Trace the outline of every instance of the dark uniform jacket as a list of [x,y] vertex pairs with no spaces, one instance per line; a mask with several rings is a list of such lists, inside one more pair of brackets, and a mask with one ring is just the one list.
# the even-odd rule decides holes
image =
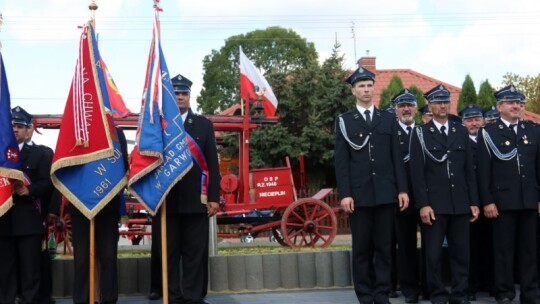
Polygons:
[[[411,141],[411,158],[410,162],[413,188],[415,196],[415,202],[417,209],[430,205],[436,214],[465,214],[470,213],[470,206],[478,205],[477,183],[475,175],[469,136],[466,128],[454,122],[449,122],[448,138],[446,141],[432,120],[426,124],[415,128]],[[438,162],[429,157],[427,151],[436,159],[441,160],[446,153],[447,160]],[[426,151],[423,150],[420,140],[419,131],[422,133]]]
[[492,150],[488,148],[481,128],[478,138],[478,168],[481,203],[484,205],[490,203],[496,203],[498,210],[536,209],[539,197],[540,156],[539,134],[534,125],[528,122],[520,121],[517,127],[517,137],[499,118],[495,123],[488,125],[483,128],[489,135],[494,146],[503,154],[509,153],[517,145],[517,157],[504,161],[495,156]]
[[[370,126],[368,126],[363,116],[356,107],[351,111],[340,115],[344,123],[345,130],[341,130],[339,117],[336,125],[335,163],[338,191],[341,198],[352,197],[356,206],[367,207],[397,202],[398,193],[407,192],[407,179],[399,144],[397,133],[398,124],[393,114],[375,108]],[[366,137],[369,136],[369,140],[364,147],[359,150],[354,150],[341,132],[346,132],[347,136],[351,142],[357,145],[362,145],[365,141]]]
[[44,226],[39,198],[44,196],[52,190],[53,186],[50,177],[51,162],[43,149],[37,147],[24,144],[20,152],[20,156],[23,164],[22,170],[27,175],[31,182],[31,184],[27,186],[30,192],[29,196],[23,196],[13,195],[13,206],[4,216],[0,217],[0,234],[16,236],[43,234]]
[[[207,162],[209,171],[208,198],[208,202],[219,202],[219,187],[221,178],[219,172],[219,166],[217,156],[217,150],[214,129],[211,121],[204,117],[193,113],[190,109],[183,126],[186,131],[197,143],[204,155]],[[206,205],[201,203],[201,170],[195,160],[191,169],[171,190],[167,196],[167,213],[184,213],[188,214],[197,213],[207,213]]]

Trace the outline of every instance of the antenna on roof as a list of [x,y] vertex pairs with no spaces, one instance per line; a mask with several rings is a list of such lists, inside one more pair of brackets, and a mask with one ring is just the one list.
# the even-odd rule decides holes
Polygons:
[[370,50],[366,50],[366,56],[369,56]]

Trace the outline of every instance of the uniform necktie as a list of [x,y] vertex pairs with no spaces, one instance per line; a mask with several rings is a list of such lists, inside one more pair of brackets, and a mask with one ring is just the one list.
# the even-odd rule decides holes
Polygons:
[[447,135],[445,131],[446,129],[446,128],[444,125],[440,127],[440,131],[444,138],[447,139]]
[[510,124],[509,127],[511,131],[512,131],[514,135],[517,135],[515,128],[517,125],[518,124]]
[[367,124],[370,125],[371,123],[370,111],[369,110],[365,110],[364,115],[365,113],[365,119]]
[[411,126],[407,126],[406,128],[407,132],[407,134],[409,134],[410,135],[412,128]]

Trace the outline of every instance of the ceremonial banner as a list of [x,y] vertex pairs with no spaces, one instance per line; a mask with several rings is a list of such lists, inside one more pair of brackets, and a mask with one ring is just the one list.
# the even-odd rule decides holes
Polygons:
[[243,52],[241,46],[239,51],[240,63],[240,93],[243,100],[247,102],[252,102],[260,98],[266,116],[275,116],[278,101],[266,79],[260,73],[254,65]]
[[113,79],[103,59],[101,61],[104,72],[106,78],[107,90],[111,106],[111,109],[113,113],[113,118],[123,118],[129,116],[132,112],[126,107],[122,97],[119,92]]
[[51,171],[52,181],[56,188],[76,207],[89,219],[93,218],[107,203],[125,187],[127,180],[121,150],[113,120],[108,92],[107,80],[97,46],[94,30],[90,22],[84,26],[80,41],[79,54],[74,75],[64,111]]
[[174,91],[171,83],[170,76],[160,44],[158,19],[157,14],[154,22],[153,37],[147,67],[146,77],[141,110],[136,138],[136,145],[131,154],[130,163],[129,188],[131,192],[146,208],[152,215],[156,213],[167,194],[175,183],[179,181],[192,167],[192,157],[188,144],[179,109],[177,105]]
[[24,176],[21,170],[22,166],[22,161],[19,156],[19,148],[13,131],[11,111],[10,96],[2,54],[0,53],[0,134],[0,216],[4,215],[12,206],[12,202],[13,179],[24,181]]

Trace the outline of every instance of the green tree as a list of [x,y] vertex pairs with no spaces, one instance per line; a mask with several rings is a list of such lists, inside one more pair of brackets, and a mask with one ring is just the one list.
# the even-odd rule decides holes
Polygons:
[[488,80],[485,80],[480,86],[479,92],[477,98],[477,105],[478,105],[485,109],[492,106],[496,104],[496,100],[494,96],[495,91],[491,85]]
[[272,74],[286,75],[296,70],[306,68],[316,63],[318,56],[313,43],[307,41],[292,30],[279,27],[270,27],[264,30],[257,30],[244,34],[233,36],[227,39],[224,46],[218,51],[213,49],[211,53],[203,58],[203,87],[197,100],[198,108],[205,114],[214,114],[218,111],[223,110],[235,104],[240,103],[239,84],[239,46],[242,46],[244,52],[251,61],[267,75]]
[[269,80],[279,101],[280,117],[280,122],[276,125],[259,128],[253,131],[251,143],[251,166],[256,167],[269,167],[283,165],[284,156],[289,156],[294,164],[297,162],[299,153],[304,153],[309,184],[314,187],[319,187],[323,185],[334,185],[333,154],[335,119],[337,115],[351,109],[354,104],[349,85],[343,82],[348,73],[343,68],[343,56],[339,54],[339,45],[335,45],[332,55],[320,66],[316,64],[292,72],[285,75],[271,75],[276,82]]
[[473,80],[471,78],[469,74],[467,74],[463,83],[461,92],[459,96],[457,109],[458,113],[469,104],[476,104],[477,100],[477,95]]
[[394,96],[402,90],[404,89],[404,86],[402,81],[400,77],[396,75],[393,75],[388,85],[385,89],[382,90],[380,98],[379,108],[381,108],[386,105],[389,104],[393,96]]
[[416,123],[422,123],[422,116],[420,112],[419,111],[426,103],[424,96],[424,94],[415,84],[411,85],[409,89],[412,93],[416,95],[417,103],[417,107],[418,111],[416,115],[415,114],[415,119]]
[[540,114],[540,74],[536,76],[521,76],[516,74],[508,73],[503,76],[503,86],[512,84],[521,92],[526,96],[527,100],[525,107],[526,110],[539,114]]

